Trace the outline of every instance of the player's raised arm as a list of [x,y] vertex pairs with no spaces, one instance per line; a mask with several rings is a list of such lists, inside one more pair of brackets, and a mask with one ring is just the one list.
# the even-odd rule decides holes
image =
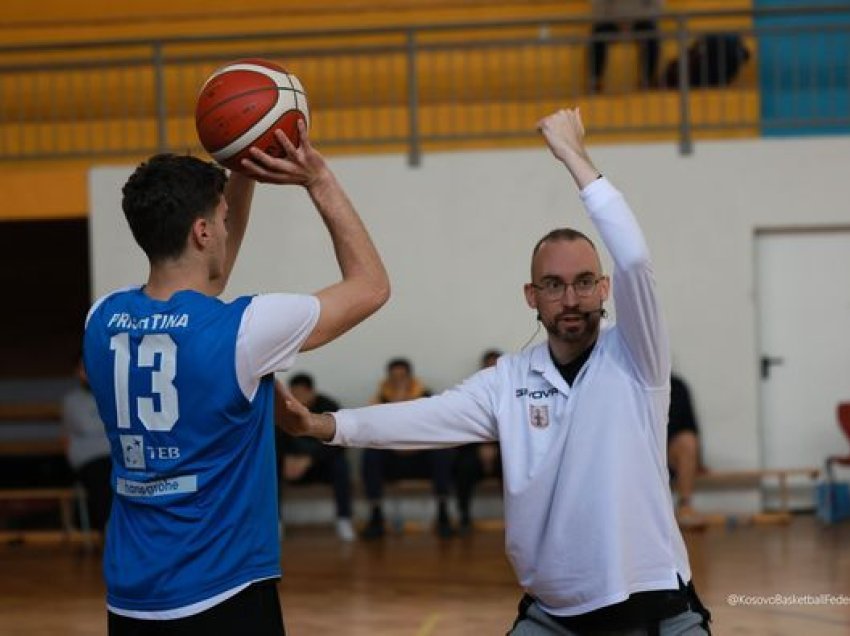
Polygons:
[[224,196],[228,206],[228,233],[222,287],[226,285],[235,263],[247,227],[254,190],[255,181],[249,177],[234,171],[230,175],[225,189]]
[[244,172],[262,182],[302,185],[307,191],[329,231],[342,276],[341,281],[318,292],[321,309],[319,320],[301,350],[309,350],[325,344],[346,332],[380,308],[389,299],[390,285],[384,265],[362,221],[322,155],[311,145],[305,124],[299,122],[301,144],[297,149],[281,131],[277,131],[277,138],[286,151],[286,158],[274,158],[257,149],[252,149],[252,159],[243,161]]

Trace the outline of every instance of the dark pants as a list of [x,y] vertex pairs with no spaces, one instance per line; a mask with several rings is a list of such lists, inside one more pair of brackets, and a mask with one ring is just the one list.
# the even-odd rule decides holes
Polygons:
[[87,462],[77,470],[77,476],[85,491],[90,525],[91,529],[103,532],[110,514],[112,498],[111,479],[111,457],[104,457]]
[[[647,636],[664,636],[665,621],[693,613],[688,622],[698,623],[703,633],[710,634],[711,615],[697,595],[692,582],[685,584],[679,579],[679,589],[634,593],[625,601],[577,616],[556,616],[545,613],[537,606],[533,597],[525,593],[519,604],[518,615],[511,633],[536,632],[532,629],[517,629],[531,616],[532,622],[562,627],[565,632],[572,634],[594,634],[641,633]],[[537,618],[531,615],[534,608],[537,612]]]
[[316,483],[328,483],[332,485],[334,496],[337,517],[350,519],[352,515],[352,493],[349,463],[344,448],[333,446],[324,446],[311,452],[312,464],[304,474],[297,480],[284,483],[282,487],[282,500],[286,500],[286,487],[291,486],[296,486]]
[[[654,20],[642,20],[633,23],[632,28],[634,32],[644,32],[650,34],[645,38],[637,39],[641,68],[640,84],[645,87],[653,84],[656,78],[659,56],[658,26]],[[589,63],[591,76],[595,84],[602,80],[606,66],[609,41],[598,40],[594,39],[591,44],[589,54]],[[601,22],[594,24],[592,31],[594,36],[618,32],[618,25],[613,22]]]
[[276,580],[267,580],[255,583],[223,602],[203,612],[189,617],[171,620],[145,620],[125,617],[108,612],[108,636],[285,636],[285,630],[277,590]]
[[457,449],[457,455],[455,463],[455,482],[458,507],[462,522],[468,522],[470,517],[471,501],[475,485],[484,478],[488,476],[501,477],[502,473],[500,457],[498,453],[491,473],[487,473],[479,455],[480,444],[468,444]]
[[434,493],[438,497],[447,497],[451,488],[452,466],[454,459],[453,449],[445,449],[418,451],[410,453],[384,449],[367,449],[363,451],[362,464],[363,479],[367,498],[371,501],[378,501],[382,498],[384,482],[405,479],[428,479],[432,481]]

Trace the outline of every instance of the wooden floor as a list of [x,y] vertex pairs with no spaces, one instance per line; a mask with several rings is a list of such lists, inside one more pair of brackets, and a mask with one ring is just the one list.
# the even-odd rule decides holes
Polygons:
[[[292,528],[284,542],[284,579],[281,585],[281,596],[289,634],[297,636],[318,634],[379,636],[476,635],[504,634],[513,619],[520,594],[503,552],[503,536],[499,530],[479,531],[472,536],[442,542],[429,534],[418,533],[389,537],[382,543],[340,544],[329,529]],[[786,526],[723,527],[686,535],[697,587],[713,614],[716,635],[850,635],[850,524],[824,527],[811,517],[801,517]],[[106,632],[99,558],[85,555],[79,547],[56,545],[0,545],[0,635],[85,635]],[[752,596],[759,605],[730,605],[730,595]],[[836,597],[831,603],[821,594]]]

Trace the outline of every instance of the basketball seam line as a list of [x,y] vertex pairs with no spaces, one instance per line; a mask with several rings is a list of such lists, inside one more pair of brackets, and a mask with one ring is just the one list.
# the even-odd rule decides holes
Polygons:
[[[275,85],[275,86],[255,88],[237,95],[229,97],[217,103],[211,108],[197,118],[198,123],[202,122],[210,113],[222,106],[225,105],[234,100],[249,95],[266,91],[276,91],[279,93],[282,91],[286,91],[294,93],[297,95],[305,95],[305,92],[297,90],[294,86],[290,87]],[[295,98],[296,106],[298,105],[298,100],[297,97]]]

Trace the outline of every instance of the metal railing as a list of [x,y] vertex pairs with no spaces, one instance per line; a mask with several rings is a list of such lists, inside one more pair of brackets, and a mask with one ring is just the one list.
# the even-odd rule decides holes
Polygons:
[[[535,137],[534,121],[555,108],[580,104],[595,138],[677,139],[682,152],[691,152],[694,136],[731,136],[815,126],[850,126],[848,55],[850,4],[840,6],[695,13],[670,13],[659,16],[657,32],[593,33],[590,18],[541,18],[514,21],[366,29],[263,33],[235,36],[123,40],[0,47],[0,161],[147,155],[159,151],[200,151],[193,118],[196,95],[205,78],[222,63],[245,56],[275,59],[299,76],[306,88],[314,121],[312,136],[321,148],[404,150],[415,165],[424,149],[519,143]],[[594,43],[608,44],[609,58],[603,88],[595,87],[588,70]],[[744,47],[701,56],[693,44],[721,34],[734,36]],[[654,78],[641,77],[638,49],[654,40],[659,44],[660,62]],[[716,65],[726,69],[729,55],[741,56],[734,77],[717,76]],[[782,106],[772,111],[764,105],[775,102]]]

